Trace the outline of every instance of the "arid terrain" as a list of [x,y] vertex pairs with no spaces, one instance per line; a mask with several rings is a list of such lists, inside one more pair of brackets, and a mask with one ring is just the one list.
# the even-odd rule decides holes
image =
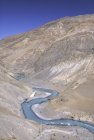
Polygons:
[[77,120],[81,120],[91,122],[94,126],[94,15],[83,15],[85,16],[68,17],[56,20],[46,24],[35,30],[17,35],[13,36],[0,40],[0,140],[64,140],[94,140],[94,134],[88,131],[87,129],[76,126],[65,126],[41,125],[31,120],[25,119],[21,106],[21,104],[26,98],[30,100],[31,99],[44,96],[44,94],[40,92],[36,92],[34,98],[32,87],[39,87],[52,89],[57,91],[60,93],[58,97],[52,100],[49,100],[49,102],[38,105],[33,106],[33,110],[37,113],[36,114],[42,118],[48,119],[67,118],[71,118]]

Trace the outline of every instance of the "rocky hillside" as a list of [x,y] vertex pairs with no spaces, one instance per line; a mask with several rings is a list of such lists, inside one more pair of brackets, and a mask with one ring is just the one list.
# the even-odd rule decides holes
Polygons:
[[[64,80],[64,82],[69,82],[69,80],[74,80],[77,76],[81,75],[86,77],[87,73],[91,74],[94,70],[93,71],[94,58],[93,60],[94,52],[94,37],[93,39],[94,33],[94,15],[88,15],[86,16],[81,16],[69,18],[60,19],[56,21],[51,22],[33,31],[26,33],[7,38],[3,40],[0,41],[0,59],[2,64],[15,78],[20,80],[24,78],[28,78],[33,77],[39,78],[39,80],[41,76],[43,79],[50,80],[55,83]],[[75,72],[77,72],[76,74],[75,76]],[[81,69],[81,74],[80,72]]]
[[[86,120],[94,122],[94,62],[94,15],[84,15],[86,16],[68,17],[61,19],[48,23],[37,29],[29,32],[13,36],[0,40],[0,112],[1,116],[2,124],[0,126],[7,125],[6,129],[10,131],[6,134],[7,137],[9,133],[12,137],[11,128],[6,120],[8,116],[10,120],[16,119],[10,117],[17,117],[17,123],[20,118],[21,120],[21,127],[23,123],[23,118],[24,118],[20,112],[20,104],[23,100],[31,95],[32,91],[32,86],[40,86],[55,89],[60,92],[60,97],[46,105],[46,106],[51,108],[45,112],[45,108],[42,107],[41,111],[45,118],[48,113],[48,117],[62,117],[62,112],[65,111],[74,112],[69,116],[83,119],[81,120]],[[20,135],[22,134],[17,134],[19,130],[15,130],[15,124],[11,124],[14,130],[13,134],[22,139],[24,138]],[[29,129],[27,125],[29,123],[27,120],[25,126],[27,130],[26,136],[30,139],[27,135],[29,134]],[[2,138],[5,132],[5,128],[0,128]],[[2,118],[3,115],[6,119],[2,119]],[[51,113],[53,109],[55,113]],[[36,126],[35,128],[37,132],[38,131]],[[30,131],[30,135],[32,136],[32,133]],[[15,101],[12,100],[15,99]]]

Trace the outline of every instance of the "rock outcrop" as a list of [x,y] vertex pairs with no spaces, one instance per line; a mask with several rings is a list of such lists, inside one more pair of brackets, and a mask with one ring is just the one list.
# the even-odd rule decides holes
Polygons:
[[[85,120],[89,118],[88,120],[94,123],[94,62],[94,15],[83,15],[85,16],[68,17],[54,21],[44,25],[38,29],[25,33],[13,36],[0,40],[0,115],[1,113],[0,119],[2,122],[0,130],[0,134],[3,138],[5,132],[5,139],[8,134],[13,135],[11,134],[18,136],[16,137],[22,139],[27,138],[18,134],[18,130],[14,128],[17,126],[16,122],[22,122],[20,127],[24,126],[24,131],[23,129],[19,130],[30,139],[29,134],[29,129],[32,129],[32,132],[30,132],[31,137],[33,133],[33,126],[37,134],[38,132],[38,127],[34,124],[24,120],[22,115],[20,112],[20,104],[24,98],[28,98],[32,93],[32,86],[44,86],[48,88],[53,88],[57,90],[61,93],[59,98],[55,100],[50,102],[45,106],[51,108],[45,112],[45,110],[42,106],[41,111],[43,110],[42,115],[49,114],[48,117],[54,118],[55,116],[62,117],[62,111],[67,111],[72,112],[76,115],[70,116],[71,117],[77,116],[78,112],[79,120],[81,118]],[[86,118],[82,116],[82,114],[86,114]],[[11,125],[9,126],[8,121],[11,121]],[[56,110],[53,114],[51,110]],[[10,130],[12,126],[14,131]],[[4,125],[7,125],[5,130]],[[31,140],[35,139],[33,136]],[[14,125],[14,120],[16,121]],[[79,136],[81,135],[79,131]]]

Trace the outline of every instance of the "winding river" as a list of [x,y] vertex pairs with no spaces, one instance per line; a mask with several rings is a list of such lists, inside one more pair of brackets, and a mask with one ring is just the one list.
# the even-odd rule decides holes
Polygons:
[[37,88],[33,88],[33,90],[38,91],[49,93],[51,94],[49,95],[48,96],[43,98],[44,97],[33,99],[29,101],[26,100],[21,104],[22,108],[25,118],[30,119],[37,122],[37,123],[49,125],[53,125],[66,126],[77,126],[82,127],[87,129],[91,132],[94,133],[94,125],[91,124],[85,121],[82,121],[70,119],[62,119],[64,118],[60,119],[56,119],[46,120],[39,117],[38,117],[32,109],[32,106],[36,104],[41,104],[45,102],[47,102],[52,99],[56,97],[56,95],[57,97],[59,93],[57,91],[49,89]]

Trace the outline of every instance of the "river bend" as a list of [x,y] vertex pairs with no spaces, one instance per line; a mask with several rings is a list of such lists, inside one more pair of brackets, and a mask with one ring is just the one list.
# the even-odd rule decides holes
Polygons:
[[21,105],[25,118],[29,119],[41,124],[52,125],[67,126],[77,126],[82,127],[87,129],[91,132],[94,133],[94,125],[89,123],[85,121],[82,121],[70,119],[63,119],[65,118],[60,119],[56,119],[46,120],[41,118],[37,116],[35,112],[32,110],[32,106],[36,104],[41,104],[45,102],[49,102],[48,101],[53,99],[57,96],[58,96],[59,93],[57,91],[49,89],[39,88],[33,88],[34,91],[37,91],[49,93],[51,94],[46,97],[43,97],[30,100],[31,101],[25,100]]

